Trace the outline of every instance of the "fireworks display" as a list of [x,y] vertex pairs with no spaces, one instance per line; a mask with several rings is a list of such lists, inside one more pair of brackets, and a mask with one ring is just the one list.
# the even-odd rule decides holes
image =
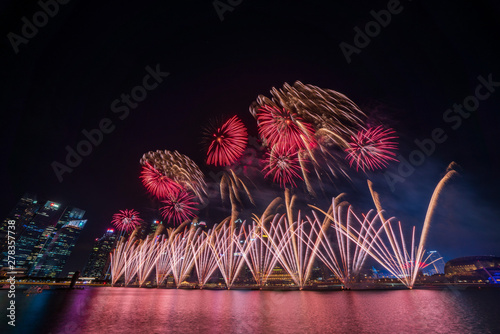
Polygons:
[[[377,211],[371,210],[366,214],[359,215],[339,196],[332,200],[332,205],[325,211],[311,205],[311,215],[302,215],[300,211],[294,214],[295,195],[291,195],[289,190],[285,190],[285,213],[270,215],[282,199],[274,199],[260,218],[254,215],[254,222],[248,226],[244,221],[236,226],[229,218],[205,233],[193,225],[189,228],[168,229],[168,239],[163,235],[136,241],[133,235],[127,240],[122,238],[111,255],[111,271],[113,286],[122,278],[125,285],[131,284],[134,278],[140,287],[155,268],[157,284],[162,284],[170,273],[174,276],[175,284],[179,287],[195,267],[200,289],[206,284],[217,267],[222,275],[228,289],[234,285],[244,265],[247,265],[258,286],[264,287],[274,267],[279,264],[298,288],[302,289],[309,284],[314,261],[323,263],[347,289],[353,285],[352,279],[361,269],[368,255],[378,263],[405,286],[411,289],[415,284],[418,272],[439,259],[430,260],[430,256],[424,257],[424,246],[430,223],[438,198],[447,182],[455,175],[454,165],[450,165],[449,169],[437,186],[430,201],[418,247],[414,226],[409,238],[399,221],[394,229],[395,218],[385,219],[382,214],[380,199],[369,181],[369,186]],[[321,221],[316,212],[321,212],[326,217]]]
[[140,179],[141,178],[143,184],[146,188],[148,192],[160,199],[166,197],[170,193],[182,189],[182,187],[172,179],[163,174],[147,162],[142,168]]
[[270,148],[285,151],[291,150],[296,151],[305,148],[311,148],[315,145],[314,131],[311,125],[303,121],[301,117],[285,109],[272,106],[264,105],[258,109],[257,118],[259,126],[259,134]]
[[250,107],[251,114],[258,120],[259,109],[264,106],[269,106],[287,110],[291,113],[300,116],[304,121],[313,126],[316,136],[321,137],[321,141],[325,144],[335,144],[341,147],[345,147],[346,139],[355,134],[358,129],[363,128],[366,117],[356,104],[344,95],[333,90],[327,89],[322,89],[316,86],[301,83],[300,81],[296,81],[293,86],[285,83],[282,89],[272,88],[271,92],[272,98],[268,98],[262,95],[258,96],[256,101]]
[[[206,195],[206,185],[203,174],[195,162],[188,157],[176,151],[171,152],[167,150],[158,150],[145,153],[140,160],[141,165],[146,166],[146,168],[152,167],[158,173],[167,178],[162,180],[161,186],[161,190],[165,189],[164,184],[169,182],[167,179],[179,185],[183,188],[191,191],[203,202],[203,196]],[[151,179],[148,175],[148,182],[153,180],[153,186],[146,182],[143,176],[143,182],[148,190],[154,194],[159,192],[154,190],[159,188],[157,179],[160,177],[155,176]],[[160,191],[163,196],[165,194]],[[150,174],[148,170],[147,174]]]
[[[338,159],[346,153],[350,166],[365,171],[386,167],[389,161],[396,161],[397,137],[394,130],[381,126],[365,128],[366,115],[343,94],[296,82],[293,86],[285,84],[282,89],[271,89],[272,99],[260,95],[250,109],[257,122],[258,132],[266,148],[263,171],[265,178],[270,178],[284,188],[284,204],[279,197],[271,202],[260,218],[254,214],[251,225],[239,219],[240,209],[244,205],[243,194],[255,205],[248,188],[231,167],[222,172],[219,185],[221,200],[231,202],[231,215],[206,232],[190,221],[198,211],[197,207],[206,195],[206,185],[203,173],[191,159],[175,151],[152,151],[144,154],[140,161],[142,165],[141,180],[148,192],[159,199],[161,213],[167,224],[180,225],[175,229],[167,228],[168,237],[160,233],[142,240],[136,240],[135,232],[128,238],[122,238],[111,255],[111,270],[113,286],[122,278],[125,286],[135,281],[141,287],[155,271],[156,283],[159,287],[170,274],[178,288],[195,271],[199,287],[203,288],[216,272],[220,273],[228,290],[236,284],[245,265],[258,286],[265,287],[276,265],[284,269],[293,285],[301,289],[309,285],[313,267],[321,262],[348,289],[352,284],[369,256],[409,289],[414,286],[419,270],[433,263],[424,254],[424,247],[432,216],[444,186],[456,174],[453,163],[434,191],[425,219],[421,238],[417,240],[414,226],[410,234],[404,232],[401,222],[395,223],[395,217],[385,220],[379,196],[368,179],[368,186],[376,209],[364,214],[357,214],[341,195],[334,197],[329,208],[324,210],[312,205],[310,214],[304,214],[294,208],[297,197],[290,189],[297,186],[296,180],[303,180],[311,194],[312,190],[309,180],[309,166],[320,181],[324,170],[348,174]],[[247,129],[236,115],[229,120],[207,127],[204,133],[207,146],[207,165],[230,166],[239,160],[246,148],[248,137]],[[135,210],[123,210],[113,216],[113,224],[123,231],[132,231],[143,222]]]
[[[259,132],[270,150],[282,147],[286,149],[293,147],[301,157],[300,161],[310,161],[311,171],[313,171],[320,181],[323,170],[329,171],[335,178],[339,173],[348,177],[341,153],[349,146],[349,139],[365,127],[366,116],[355,103],[341,93],[311,85],[306,85],[298,81],[292,86],[285,83],[282,89],[271,88],[271,99],[260,94],[250,107],[250,112],[257,121]],[[302,163],[300,173],[310,194],[315,194],[309,179],[308,171]],[[280,178],[274,180],[280,182]]]
[[195,216],[196,207],[195,207],[197,203],[194,200],[195,197],[189,192],[183,189],[169,192],[165,198],[160,202],[164,205],[160,209],[162,215],[168,222],[172,222],[174,224],[181,224],[184,220],[192,218]]
[[368,169],[373,170],[382,168],[387,166],[388,161],[398,161],[395,159],[397,146],[395,131],[391,129],[386,129],[382,126],[359,131],[355,136],[351,136],[352,140],[349,144],[349,147],[344,150],[348,153],[347,158],[351,166],[356,165],[356,170],[361,169],[364,171]]
[[285,151],[282,149],[276,148],[268,151],[266,155],[264,172],[266,171],[265,177],[269,177],[272,176],[274,182],[279,183],[284,189],[288,186],[296,187],[295,179],[303,179],[300,175],[301,169],[298,153],[291,148]]
[[242,156],[247,144],[247,130],[244,124],[237,116],[234,116],[222,124],[212,124],[205,129],[204,134],[204,140],[208,143],[207,156],[207,165],[224,166],[229,165],[235,162]]
[[143,223],[143,221],[140,217],[138,212],[135,210],[124,209],[126,210],[121,210],[117,213],[113,215],[111,223],[118,229],[122,231],[130,232]]

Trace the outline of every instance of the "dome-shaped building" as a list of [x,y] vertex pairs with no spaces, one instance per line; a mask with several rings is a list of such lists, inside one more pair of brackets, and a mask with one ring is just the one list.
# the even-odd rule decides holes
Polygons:
[[461,257],[448,261],[445,265],[445,276],[480,277],[487,280],[492,283],[500,283],[500,257],[492,256],[469,256],[467,257]]

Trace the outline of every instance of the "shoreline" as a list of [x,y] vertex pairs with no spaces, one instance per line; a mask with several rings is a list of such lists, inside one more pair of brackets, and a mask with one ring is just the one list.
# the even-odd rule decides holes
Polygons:
[[[404,290],[412,290],[401,284],[369,284],[359,283],[354,285],[347,289],[339,284],[335,284],[323,286],[307,286],[302,288],[291,286],[287,287],[273,286],[262,287],[254,286],[234,286],[228,289],[224,286],[206,286],[202,288],[195,286],[183,286],[179,287],[173,286],[149,286],[139,287],[138,285],[120,286],[113,286],[110,284],[77,284],[74,288],[70,288],[69,283],[24,282],[16,284],[18,290],[28,290],[34,287],[42,287],[42,290],[81,290],[87,287],[98,288],[103,287],[135,289],[197,290],[218,290],[222,291],[226,290],[247,291],[371,291]],[[484,283],[434,283],[432,284],[417,284],[412,288],[416,290],[444,290],[448,289],[469,290],[480,290],[484,289],[491,290],[500,289],[500,285]],[[0,290],[8,290],[7,284],[1,284]]]

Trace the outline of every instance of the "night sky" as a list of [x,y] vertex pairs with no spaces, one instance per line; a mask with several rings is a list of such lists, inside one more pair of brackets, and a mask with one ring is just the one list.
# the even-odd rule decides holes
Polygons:
[[[347,59],[339,45],[343,42],[355,47],[355,26],[364,31],[366,23],[375,20],[370,11],[378,12],[394,5],[393,1],[174,1],[72,1],[59,5],[58,11],[29,38],[22,40],[24,17],[30,22],[41,7],[36,1],[2,1],[0,5],[0,29],[2,37],[0,70],[2,114],[1,216],[5,217],[25,191],[37,193],[40,199],[52,200],[85,209],[88,221],[66,269],[82,269],[94,239],[101,236],[110,225],[111,215],[121,209],[132,208],[145,213],[156,207],[139,180],[141,155],[152,150],[177,150],[193,159],[205,173],[210,184],[210,173],[219,170],[205,166],[201,138],[202,128],[211,118],[238,115],[246,123],[250,136],[257,136],[256,123],[247,109],[259,94],[270,96],[269,89],[297,81],[339,91],[357,103],[363,111],[375,115],[398,132],[401,157],[407,160],[418,147],[415,142],[430,138],[435,128],[440,128],[446,137],[404,181],[389,185],[385,171],[364,173],[350,170],[351,182],[339,180],[325,186],[325,191],[316,199],[309,199],[300,188],[295,191],[301,199],[326,207],[331,197],[345,191],[354,207],[365,211],[373,207],[366,184],[367,177],[373,181],[388,215],[397,217],[406,226],[421,228],[432,192],[450,162],[456,161],[461,175],[450,182],[442,196],[430,232],[427,249],[437,249],[446,260],[465,255],[500,255],[499,151],[500,56],[498,41],[500,6],[496,1],[401,1],[389,23]],[[70,173],[63,173],[61,183],[53,169],[54,161],[65,164],[67,146],[74,149],[85,137],[82,131],[97,128],[107,118],[112,129]],[[129,112],[113,112],[112,103],[142,83],[148,67],[170,73]],[[470,100],[482,81],[494,82],[478,91],[485,97],[466,119],[446,110]],[[252,188],[253,194],[269,200],[280,194],[279,188],[257,179],[258,187]],[[206,209],[202,218],[214,224],[217,216]],[[212,211],[229,213],[229,207],[219,208],[215,199],[210,206]],[[397,174],[401,164],[391,163],[386,171]],[[262,213],[263,206],[247,210]],[[121,102],[114,107],[126,106]]]

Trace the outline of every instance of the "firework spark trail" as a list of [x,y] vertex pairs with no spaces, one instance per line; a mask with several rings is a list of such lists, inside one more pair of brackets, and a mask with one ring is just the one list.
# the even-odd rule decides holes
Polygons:
[[[266,105],[280,108],[284,108],[302,117],[306,123],[312,124],[316,131],[323,129],[327,130],[334,134],[329,139],[337,145],[342,144],[342,141],[338,138],[348,138],[356,133],[358,129],[363,127],[366,116],[357,105],[343,94],[329,89],[322,89],[316,86],[301,83],[300,81],[296,81],[292,87],[286,82],[281,90],[273,87],[271,91],[272,98],[270,99],[262,95],[258,96],[256,102],[250,106],[250,112],[256,119],[259,107]],[[341,147],[345,146],[345,140],[342,146]]]
[[313,226],[314,223],[307,217],[303,221],[299,211],[297,221],[290,225],[286,216],[282,215],[277,221],[275,220],[267,230],[267,234],[271,241],[272,249],[281,266],[285,269],[299,288],[302,289],[305,285],[310,276],[311,270],[309,264],[313,262],[316,256],[315,246],[318,235],[318,231]]
[[[367,180],[367,182],[370,192],[373,201],[377,210],[377,212],[380,217],[381,221],[386,221],[386,220],[383,215],[383,209],[381,205],[379,194],[375,191],[373,187],[373,183],[369,180]],[[388,240],[392,248],[393,253],[394,253],[401,265],[404,265],[403,260],[399,255],[400,254],[397,250],[398,246],[397,247],[397,243],[389,229],[389,225],[384,224],[384,229],[388,238]]]
[[[450,179],[455,176],[459,174],[455,169],[456,165],[453,161],[448,167],[445,175],[439,182],[434,191],[429,204],[426,214],[418,248],[417,257],[423,257],[424,252],[424,248],[427,237],[428,232],[433,215],[440,195],[444,187],[450,180]],[[417,273],[415,273],[411,281],[415,282]]]
[[125,272],[125,268],[127,267],[127,259],[130,257],[126,255],[129,254],[132,248],[135,241],[134,238],[130,238],[126,242],[124,237],[117,244],[114,250],[110,253],[111,273],[112,281],[112,285],[115,285],[119,279],[123,276]]
[[229,170],[229,173],[225,172],[223,174],[220,183],[220,187],[221,199],[224,201],[228,199],[231,205],[231,222],[234,224],[239,214],[239,207],[243,205],[243,201],[240,195],[241,191],[245,194],[252,204],[256,204],[255,203],[252,196],[248,188],[242,180],[235,174],[233,170]]
[[360,130],[355,136],[351,135],[352,141],[345,150],[348,153],[346,159],[348,160],[351,167],[355,165],[356,169],[369,170],[381,169],[387,166],[389,161],[399,161],[395,158],[396,154],[397,146],[395,131],[392,129],[385,129],[381,126],[377,126],[379,127]]
[[166,238],[163,234],[157,244],[158,250],[158,255],[157,260],[155,264],[156,277],[157,287],[161,286],[171,272],[172,270],[171,262],[172,260],[172,254],[170,244],[170,238]]
[[404,235],[400,221],[396,230],[392,226],[395,219],[393,217],[388,220],[383,220],[382,215],[371,210],[364,217],[364,221],[359,229],[349,228],[335,220],[331,214],[325,212],[318,208],[310,206],[326,215],[335,223],[332,227],[356,244],[360,248],[374,259],[392,275],[397,278],[400,282],[410,289],[414,286],[416,275],[420,269],[435,262],[437,260],[427,263],[429,256],[423,260],[423,254],[418,254],[415,244],[415,227],[413,227],[411,237],[410,245],[408,248],[408,242]]
[[193,227],[189,229],[185,229],[183,233],[179,233],[175,235],[170,243],[171,253],[171,263],[172,273],[176,286],[180,287],[182,282],[188,277],[194,264],[195,252],[193,247],[193,243],[199,234],[200,230]]
[[[265,231],[265,235],[268,239],[264,241],[264,235],[257,235],[262,242],[266,242],[270,250],[281,265],[287,272],[298,286],[302,289],[309,276],[310,272],[307,272],[306,264],[315,254],[310,252],[308,246],[311,241],[303,228],[304,223],[301,219],[300,210],[296,221],[294,224],[293,209],[294,203],[296,198],[295,195],[291,196],[290,192],[287,188],[285,191],[285,204],[286,214],[280,216],[276,214],[268,229],[262,224],[259,226]],[[277,203],[278,199],[272,202]]]
[[[295,254],[292,249],[291,254],[284,254],[288,249],[288,253],[290,253],[288,246],[290,243],[291,238],[293,234],[290,230],[291,228],[287,224],[285,215],[276,214],[268,227],[261,225],[259,226],[263,229],[263,233],[255,235],[260,239],[261,242],[265,243],[269,246],[268,250],[273,254],[275,260],[277,260],[283,268],[298,285],[300,280],[299,280],[296,273],[293,269],[296,265]],[[294,262],[291,264],[288,262]]]
[[280,264],[287,272],[300,289],[304,287],[311,274],[312,264],[316,257],[318,241],[322,236],[318,231],[317,222],[307,217],[303,220],[299,210],[296,220],[293,214],[293,208],[295,200],[295,196],[291,196],[289,190],[285,190],[285,203],[286,213],[282,215],[276,214],[269,227],[259,224],[264,233],[255,235],[269,248],[267,250],[271,252]]
[[[367,257],[366,249],[370,241],[366,236],[367,231],[366,227],[369,222],[369,218],[365,217],[362,222],[355,214],[349,205],[346,214],[341,211],[346,206],[338,204],[338,198],[335,198],[328,212],[333,221],[339,228],[334,227],[335,233],[335,246],[332,246],[328,233],[331,222],[327,215],[321,227],[317,228],[319,236],[316,237],[316,244],[314,250],[319,258],[334,274],[343,284],[346,288],[350,288],[352,276],[358,274]],[[353,221],[358,223],[359,227],[359,237],[364,239],[360,245],[356,243],[351,244],[351,239],[345,235],[354,234],[355,228],[353,225]],[[315,226],[319,226],[320,221],[315,212],[313,211]]]
[[213,230],[209,230],[208,232],[203,232],[199,235],[194,243],[194,247],[195,253],[194,260],[195,268],[197,275],[198,279],[198,283],[201,290],[212,276],[218,267],[217,259],[214,255],[212,248],[210,246],[212,235]]
[[249,240],[247,256],[245,258],[247,265],[251,272],[258,286],[262,287],[265,286],[268,278],[276,264],[278,259],[273,250],[274,245],[273,245],[271,240],[268,236],[266,230],[263,226],[262,222],[257,223],[254,221],[250,227],[249,225],[248,233],[246,233],[245,238]]
[[[355,136],[357,131],[364,128],[366,116],[355,103],[342,94],[332,90],[324,89],[311,85],[305,85],[298,81],[292,87],[286,82],[282,89],[271,88],[271,99],[260,94],[250,107],[250,112],[257,121],[262,123],[262,108],[271,108],[271,110],[283,110],[300,118],[301,122],[310,125],[314,133],[315,142],[314,149],[309,145],[302,145],[305,147],[300,152],[301,158],[312,162],[312,168],[321,181],[321,171],[326,168],[335,178],[339,173],[349,179],[343,163],[344,157],[339,154],[349,146],[348,141],[351,136]],[[303,177],[309,192],[314,195],[306,171],[302,171]],[[309,142],[310,135],[305,131],[297,142]],[[264,123],[264,129],[267,125],[273,123]]]
[[206,196],[206,185],[203,174],[195,162],[188,157],[176,151],[171,152],[167,150],[158,150],[145,153],[140,160],[141,165],[145,166],[150,165],[160,173],[185,189],[193,192],[199,199],[204,204],[204,196]]
[[[427,210],[425,218],[418,248],[416,252],[412,249],[412,265],[417,268],[411,272],[411,279],[408,285],[409,287],[413,287],[418,274],[418,266],[415,266],[415,263],[420,263],[424,255],[425,250],[424,247],[430,225],[430,223],[436,207],[438,199],[444,187],[452,177],[459,174],[455,171],[456,165],[453,161],[447,168],[445,176],[440,180],[433,193]],[[400,266],[405,266],[406,259],[401,254],[397,240],[395,240],[390,223],[389,225],[384,225],[386,233],[389,239],[391,246]],[[382,208],[378,193],[374,191],[372,182],[368,179],[368,184],[372,197],[374,203],[382,220],[384,220],[382,213]],[[414,240],[414,232],[412,237]]]
[[[374,219],[364,219],[365,223],[359,229],[350,228],[340,223],[331,215],[318,208],[310,206],[321,212],[335,223],[331,226],[354,243],[375,260],[406,286],[410,288],[412,287],[410,275],[414,269],[415,257],[414,251],[410,255],[406,250],[406,242],[403,236],[401,225],[399,225],[401,239],[398,240],[391,225],[392,219],[385,221],[381,220],[381,215],[376,214]],[[387,248],[387,242],[386,238],[390,235],[393,240],[390,244],[395,246],[397,252],[392,251]],[[412,246],[409,248],[414,250],[414,229],[413,230]],[[372,216],[371,210],[366,217]],[[325,258],[324,256],[319,258]],[[382,232],[389,231],[386,233]]]
[[226,220],[212,230],[211,246],[220,271],[225,281],[227,288],[230,289],[242,268],[245,262],[246,253],[248,249],[248,242],[244,238],[244,229],[245,221],[238,230],[231,221]]
[[242,156],[247,144],[248,136],[247,130],[242,121],[237,116],[233,116],[228,120],[222,123],[222,122],[210,124],[204,131],[204,140],[207,144],[207,164],[209,165],[222,166],[231,165]]
[[137,274],[139,285],[139,287],[142,287],[154,268],[158,260],[160,248],[158,244],[159,239],[152,237],[147,237],[145,241],[144,239],[137,248],[138,255],[137,256]]
[[[293,248],[292,247],[293,252],[293,256],[296,262],[292,264],[296,271],[297,272],[301,266],[300,265],[299,248],[298,250],[295,231],[295,227],[293,213],[294,204],[296,199],[296,195],[291,195],[290,189],[285,189],[285,199],[286,215],[290,231],[290,237]],[[297,224],[300,224],[300,210],[297,220]],[[299,276],[299,282],[301,281]],[[299,274],[302,275],[302,272]]]
[[280,252],[279,246],[273,239],[269,230],[266,226],[271,220],[271,229],[279,225],[275,222],[280,219],[278,214],[272,215],[272,213],[276,211],[282,200],[279,196],[270,203],[260,217],[255,214],[253,216],[253,222],[246,236],[249,240],[248,249],[248,254],[245,258],[247,264],[257,284],[261,287],[265,285],[269,276],[277,263]]
[[137,274],[138,266],[137,260],[138,256],[137,248],[138,244],[138,240],[134,240],[131,247],[127,250],[129,251],[124,254],[125,258],[124,278],[124,282],[125,286],[129,285]]

